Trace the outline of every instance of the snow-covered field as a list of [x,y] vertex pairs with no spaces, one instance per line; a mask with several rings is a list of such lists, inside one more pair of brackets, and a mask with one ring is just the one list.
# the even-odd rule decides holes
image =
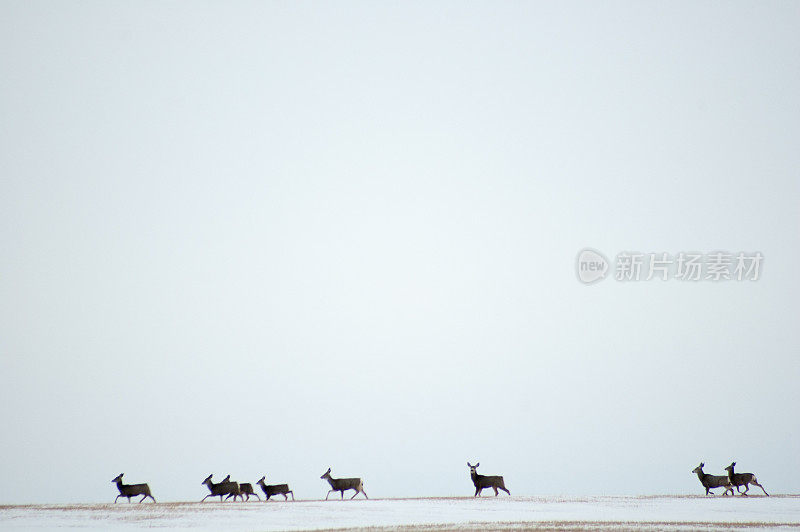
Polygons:
[[646,530],[666,530],[779,529],[800,528],[800,496],[749,497],[655,496],[621,497],[518,497],[384,499],[345,501],[318,501],[227,503],[188,503],[0,506],[0,531],[84,530],[103,530],[120,531],[147,528],[166,530],[260,531],[371,527],[389,529],[421,530],[544,529],[569,530],[601,529]]

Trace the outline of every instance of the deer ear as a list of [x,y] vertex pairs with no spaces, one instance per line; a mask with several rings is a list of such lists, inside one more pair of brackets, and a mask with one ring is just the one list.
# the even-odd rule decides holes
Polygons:
[[481,464],[479,463],[480,462],[476,463],[474,467],[476,467],[476,468]]
[[704,467],[704,463],[701,462],[700,465],[700,467]]

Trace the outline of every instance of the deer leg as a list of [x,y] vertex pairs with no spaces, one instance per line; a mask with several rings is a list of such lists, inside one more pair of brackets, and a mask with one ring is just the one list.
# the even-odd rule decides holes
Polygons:
[[746,483],[745,486],[745,490],[746,491],[742,492],[742,496],[748,496],[747,493],[749,490],[749,483]]
[[765,490],[762,485],[754,481],[752,483],[762,489],[766,496],[770,496],[769,495]]
[[332,489],[330,490],[329,490],[326,496],[326,499],[324,500],[328,500],[329,494],[335,490]]
[[498,496],[498,488],[495,486],[491,487],[493,488],[495,495],[496,496]]
[[480,496],[480,492],[482,489],[483,488],[476,487],[476,489],[474,497],[478,497]]
[[510,491],[503,487],[500,487],[498,488],[504,491],[510,496]]
[[292,496],[292,500],[294,501],[295,499],[293,493],[293,491],[289,491],[289,492]]
[[115,498],[114,504],[115,502],[116,504],[118,499],[120,496],[124,496],[121,494],[119,495]]
[[211,494],[207,495],[201,500],[201,503],[205,501],[207,497],[212,496]]
[[127,496],[128,502],[131,503],[131,496]]
[[342,501],[343,499],[344,491],[346,490],[340,490],[341,498]]
[[141,503],[146,499],[148,495],[146,494],[145,493],[142,497],[142,499],[140,499],[139,503]]
[[355,498],[358,494],[359,492],[357,489],[354,494],[351,498],[351,500]]

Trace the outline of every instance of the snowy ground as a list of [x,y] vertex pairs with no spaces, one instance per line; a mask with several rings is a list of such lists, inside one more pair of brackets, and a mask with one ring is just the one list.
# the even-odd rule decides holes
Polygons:
[[0,506],[0,531],[101,530],[119,531],[149,528],[162,530],[267,531],[369,527],[390,530],[424,530],[541,529],[574,530],[599,529],[645,530],[800,529],[800,496],[746,497],[654,496],[624,497],[515,497],[388,499],[344,501],[306,501],[257,503],[187,503]]

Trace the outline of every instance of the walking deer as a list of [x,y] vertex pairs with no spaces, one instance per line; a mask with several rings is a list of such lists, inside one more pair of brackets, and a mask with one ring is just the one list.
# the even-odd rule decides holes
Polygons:
[[498,489],[505,491],[510,496],[510,492],[504,487],[504,480],[502,476],[486,476],[478,474],[476,470],[480,463],[476,463],[473,467],[468,461],[467,464],[470,470],[470,475],[476,489],[474,497],[478,497],[483,489],[492,488],[496,497],[498,494]]
[[337,491],[341,492],[341,497],[343,500],[344,492],[351,489],[356,491],[356,492],[351,499],[355,498],[360,491],[368,500],[368,497],[363,487],[363,482],[361,478],[346,478],[336,479],[330,476],[331,468],[328,469],[320,478],[328,481],[332,489],[328,491],[325,500],[328,500],[329,494],[332,492]]
[[729,466],[724,469],[728,472],[728,477],[732,485],[736,487],[738,492],[740,486],[745,486],[745,491],[740,494],[746,497],[749,490],[749,484],[753,484],[761,488],[765,495],[769,496],[761,484],[759,484],[754,474],[750,473],[735,473],[734,468],[737,462],[732,462]]
[[706,496],[715,494],[709,490],[714,488],[725,487],[723,494],[723,496],[727,496],[729,491],[731,495],[734,495],[732,484],[727,476],[721,476],[706,474],[703,471],[704,463],[702,463],[691,472],[696,474],[706,491]]
[[261,488],[265,495],[265,502],[269,500],[271,496],[278,495],[283,495],[286,501],[288,499],[287,494],[292,494],[292,501],[294,498],[293,491],[289,489],[288,484],[267,485],[265,482],[265,476],[263,476],[257,483]]
[[240,488],[238,483],[229,481],[230,475],[223,481],[219,483],[215,483],[211,480],[213,475],[213,474],[207,477],[202,483],[208,487],[210,493],[201,500],[202,503],[207,498],[211,496],[219,496],[222,503],[223,499],[223,496],[227,495],[226,500],[232,496],[233,496],[235,501],[237,497],[242,497]]
[[123,484],[122,478],[124,474],[120,474],[110,482],[116,483],[119,493],[114,502],[116,503],[119,497],[127,497],[129,504],[132,497],[142,495],[142,499],[140,499],[139,504],[149,496],[154,502],[156,502],[154,498],[151,494],[149,486],[145,483],[141,484],[128,484],[130,485]]

